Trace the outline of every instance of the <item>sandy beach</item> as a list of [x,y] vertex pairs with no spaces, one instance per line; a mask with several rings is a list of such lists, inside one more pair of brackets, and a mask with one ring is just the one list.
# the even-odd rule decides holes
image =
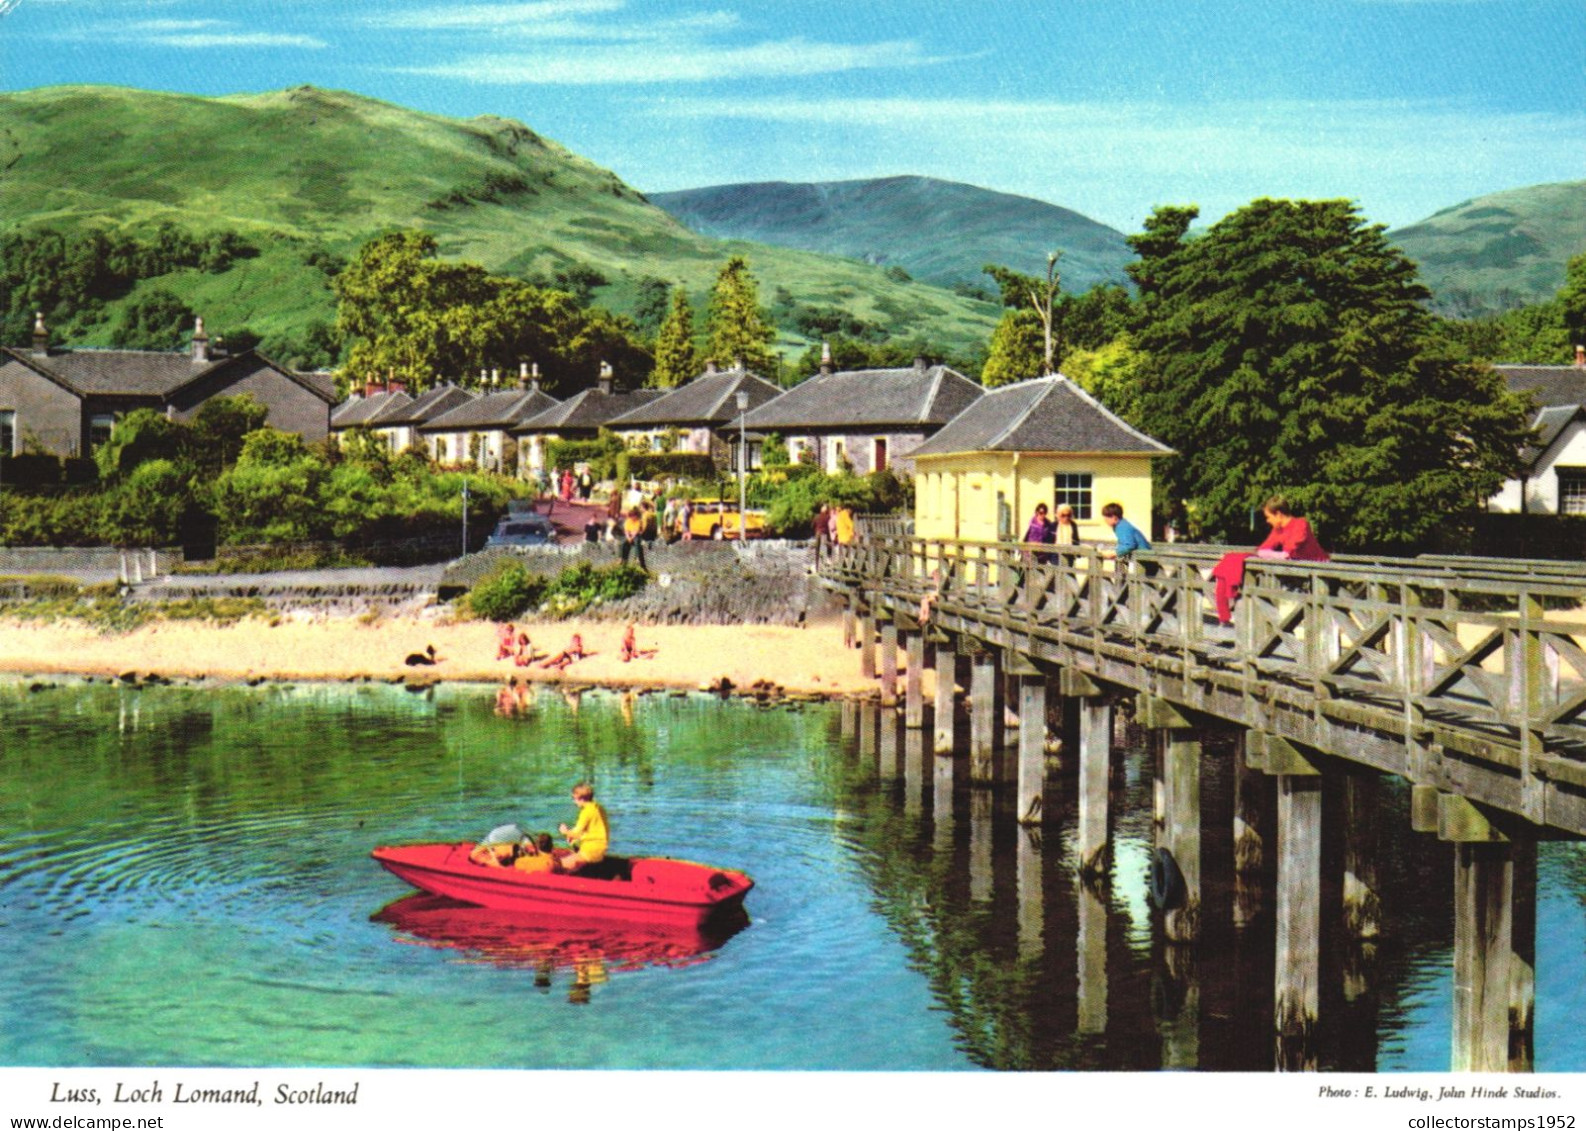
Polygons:
[[[193,622],[161,622],[124,634],[105,634],[72,619],[45,623],[0,619],[0,671],[30,674],[64,674],[215,679],[220,681],[390,679],[503,682],[509,677],[565,684],[697,688],[726,679],[739,690],[764,680],[794,694],[855,695],[879,689],[878,681],[861,678],[858,649],[843,647],[840,621],[818,622],[802,628],[758,625],[712,626],[640,625],[636,643],[656,654],[624,663],[620,656],[622,624],[569,621],[524,624],[538,654],[555,655],[579,632],[592,655],[559,672],[497,659],[497,626],[484,622],[455,622],[417,617],[390,617],[373,620],[289,614],[277,623],[255,617],[230,625]],[[434,666],[408,666],[404,658],[433,644],[439,660]]]

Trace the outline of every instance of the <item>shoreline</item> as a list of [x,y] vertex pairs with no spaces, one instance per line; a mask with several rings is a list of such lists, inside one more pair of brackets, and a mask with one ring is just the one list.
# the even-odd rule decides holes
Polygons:
[[[635,631],[640,649],[656,649],[655,656],[621,662],[622,623],[580,620],[520,622],[518,628],[530,634],[537,656],[554,655],[578,632],[591,654],[561,671],[497,660],[498,625],[421,616],[347,617],[300,613],[268,619],[253,617],[226,626],[209,622],[162,621],[123,633],[106,633],[74,619],[39,622],[0,617],[0,672],[26,676],[79,676],[142,682],[181,680],[251,683],[288,681],[506,684],[510,678],[536,685],[703,690],[725,690],[827,697],[869,697],[879,694],[879,680],[860,676],[859,649],[843,647],[840,620],[822,620],[800,627],[765,625],[639,625]],[[404,660],[434,645],[436,664],[408,666]]]

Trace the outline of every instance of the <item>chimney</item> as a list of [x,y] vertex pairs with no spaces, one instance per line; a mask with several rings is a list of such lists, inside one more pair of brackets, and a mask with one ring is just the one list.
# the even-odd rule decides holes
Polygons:
[[48,352],[49,336],[42,312],[36,312],[35,322],[32,333],[32,351],[35,356],[47,356]]
[[529,387],[536,392],[540,391],[540,374],[537,363],[533,363],[530,367]]
[[496,390],[500,385],[500,372],[499,368],[492,368],[491,373],[490,384],[492,391]]
[[202,317],[198,317],[195,321],[195,329],[192,341],[192,359],[194,363],[206,363],[210,360],[209,351],[209,339],[204,330]]
[[488,384],[488,370],[482,367],[479,373],[479,387],[482,389],[486,388]]
[[922,355],[917,355],[914,359],[913,365],[914,369],[917,373],[924,373],[929,367],[927,358]]
[[714,359],[707,359],[704,376],[712,376],[718,373]]
[[742,372],[746,370],[745,362],[743,356],[734,356],[734,362],[733,369],[738,372]]
[[821,375],[830,375],[833,371],[833,363],[832,354],[830,349],[829,342],[823,342],[819,370]]
[[[1574,363],[1576,368],[1586,369],[1586,345],[1580,344],[1575,345],[1575,359]],[[37,328],[35,332],[37,335]]]
[[604,395],[611,395],[613,391],[613,369],[608,362],[602,361],[600,366],[598,384],[599,391]]
[[406,388],[405,381],[401,381],[392,379],[387,381],[387,391],[391,393],[406,393]]

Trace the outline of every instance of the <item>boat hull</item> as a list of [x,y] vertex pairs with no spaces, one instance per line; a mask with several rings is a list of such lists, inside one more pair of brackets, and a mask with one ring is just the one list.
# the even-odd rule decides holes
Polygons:
[[531,913],[548,918],[697,926],[741,904],[754,882],[742,873],[701,864],[658,857],[635,857],[616,860],[619,878],[590,878],[575,874],[530,873],[475,864],[468,859],[473,843],[441,844],[378,847],[370,855],[390,872],[421,890],[480,907]]

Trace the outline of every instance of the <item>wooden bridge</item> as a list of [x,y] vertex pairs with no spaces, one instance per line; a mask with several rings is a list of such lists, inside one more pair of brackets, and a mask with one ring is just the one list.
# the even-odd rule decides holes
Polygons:
[[[1276,1064],[1288,1068],[1310,1067],[1319,996],[1323,787],[1343,790],[1345,927],[1355,938],[1372,939],[1381,928],[1371,830],[1378,776],[1390,772],[1412,783],[1412,826],[1455,844],[1454,1068],[1483,1072],[1531,1068],[1537,840],[1586,836],[1586,569],[1576,564],[1441,557],[1397,558],[1342,557],[1326,564],[1250,560],[1231,629],[1216,623],[1209,569],[1228,547],[1167,545],[1122,566],[1089,547],[1063,548],[920,540],[871,528],[858,544],[838,549],[821,567],[822,580],[843,598],[866,673],[880,679],[883,702],[902,702],[907,726],[926,725],[925,670],[937,671],[932,717],[937,755],[954,756],[954,686],[968,688],[968,773],[972,784],[1015,782],[1022,821],[1039,821],[1046,787],[1047,709],[1062,704],[1064,758],[1076,760],[1080,870],[1094,880],[1107,872],[1113,711],[1127,701],[1157,743],[1158,870],[1181,882],[1162,919],[1169,941],[1190,945],[1200,936],[1200,760],[1207,727],[1234,729],[1239,754],[1233,867],[1258,868],[1267,852],[1256,820],[1263,797],[1275,797],[1277,881]],[[1017,750],[1004,750],[1003,724],[1010,706],[1019,719]]]

